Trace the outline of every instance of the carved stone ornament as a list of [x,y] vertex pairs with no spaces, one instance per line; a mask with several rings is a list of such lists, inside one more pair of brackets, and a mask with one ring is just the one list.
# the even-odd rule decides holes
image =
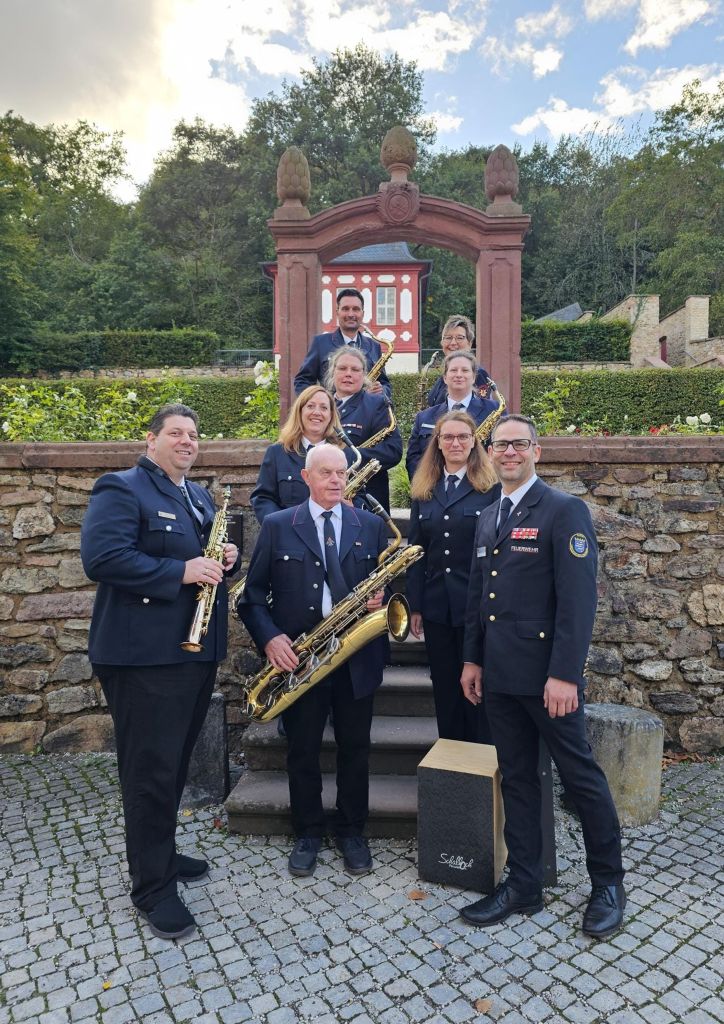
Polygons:
[[498,195],[512,199],[517,195],[519,184],[519,172],[517,162],[513,154],[506,146],[501,144],[496,147],[490,155],[486,163],[485,172],[485,184],[486,196],[492,203]]
[[297,200],[305,207],[311,195],[311,185],[309,167],[307,160],[303,152],[296,145],[286,149],[279,161],[277,172],[277,194],[281,203]]
[[389,224],[402,225],[414,220],[419,210],[420,200],[418,186],[408,182],[389,182],[380,191],[377,198],[377,210],[381,219]]
[[392,181],[405,182],[417,159],[417,148],[414,136],[403,126],[395,126],[388,131],[383,141],[381,148],[380,159],[382,164],[390,174]]

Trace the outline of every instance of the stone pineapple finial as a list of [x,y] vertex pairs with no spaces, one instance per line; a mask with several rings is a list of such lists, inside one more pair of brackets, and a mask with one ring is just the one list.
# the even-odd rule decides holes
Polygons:
[[306,206],[311,194],[311,182],[308,162],[303,152],[296,145],[287,148],[280,158],[277,170],[277,194],[281,205],[275,212],[275,219],[307,219],[310,215]]
[[388,131],[382,143],[380,158],[382,164],[389,173],[392,182],[406,182],[408,177],[417,160],[417,148],[415,138],[407,128],[398,125]]
[[517,162],[513,154],[506,146],[501,144],[496,147],[490,155],[486,163],[484,177],[486,195],[490,202],[486,212],[495,215],[510,215],[522,212],[522,207],[513,201],[518,192],[519,184],[519,172]]

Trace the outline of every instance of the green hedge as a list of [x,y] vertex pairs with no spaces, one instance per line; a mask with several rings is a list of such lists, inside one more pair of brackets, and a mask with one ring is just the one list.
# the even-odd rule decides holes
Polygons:
[[[682,368],[667,370],[652,369],[625,371],[578,371],[566,373],[524,370],[522,376],[522,410],[529,413],[542,393],[554,389],[556,378],[580,382],[565,401],[566,423],[606,423],[611,431],[647,432],[650,427],[672,422],[676,418],[708,412],[715,424],[722,420],[719,389],[724,388],[724,370]],[[176,378],[178,398],[199,411],[202,431],[210,438],[219,433],[227,437],[235,437],[245,419],[245,398],[254,388],[253,379],[244,377],[229,378]],[[155,382],[141,378],[120,382],[102,378],[26,382],[33,387],[42,386],[59,393],[71,386],[78,388],[90,404],[94,396],[112,384],[122,384],[141,395],[151,392]],[[417,375],[392,375],[392,381],[397,417],[403,437],[408,437],[417,407],[418,379]],[[16,379],[0,381],[13,389],[23,382]]]
[[623,320],[603,321],[595,318],[583,323],[563,323],[554,321],[526,322],[522,323],[521,344],[521,362],[526,363],[574,362],[597,361],[604,362],[625,361],[629,359],[632,324]]
[[24,342],[18,342],[0,365],[0,369],[6,372],[18,371],[23,373],[75,371],[107,367],[147,368],[168,366],[191,367],[211,364],[220,346],[219,337],[214,332],[189,329],[127,331],[87,331],[70,334],[51,332],[44,332]]

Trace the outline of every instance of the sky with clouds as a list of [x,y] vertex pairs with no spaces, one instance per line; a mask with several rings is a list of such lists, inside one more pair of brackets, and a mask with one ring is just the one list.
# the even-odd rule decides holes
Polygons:
[[293,78],[315,58],[324,59],[334,50],[360,43],[416,61],[424,73],[426,111],[437,120],[439,147],[519,142],[526,150],[536,138],[546,140],[619,124],[619,119],[648,118],[677,99],[686,83],[698,77],[710,91],[724,75],[722,0],[456,0],[179,0],[3,0],[0,45],[0,111],[11,109],[37,123],[91,120],[103,128],[123,130],[132,174],[140,182],[150,174],[154,155],[168,146],[175,122],[197,116],[242,130],[253,99],[278,89],[283,78]]

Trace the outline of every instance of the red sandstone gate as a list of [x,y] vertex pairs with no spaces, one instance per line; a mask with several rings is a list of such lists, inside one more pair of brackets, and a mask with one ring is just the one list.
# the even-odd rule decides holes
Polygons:
[[378,242],[407,241],[446,248],[476,264],[476,325],[478,356],[502,391],[512,412],[520,409],[521,250],[530,219],[514,201],[518,186],[518,168],[513,154],[504,146],[497,146],[485,166],[485,191],[490,203],[484,212],[464,204],[423,194],[408,177],[416,160],[416,141],[404,127],[389,130],[381,148],[381,160],[392,180],[381,183],[378,194],[346,202],[311,216],[306,206],[310,195],[309,167],[303,153],[293,146],[284,153],[278,165],[277,188],[280,204],[268,225],[276,243],[278,274],[275,285],[280,363],[280,390],[283,418],[293,397],[292,379],[305,354],[310,340],[320,329],[321,265],[351,249]]

